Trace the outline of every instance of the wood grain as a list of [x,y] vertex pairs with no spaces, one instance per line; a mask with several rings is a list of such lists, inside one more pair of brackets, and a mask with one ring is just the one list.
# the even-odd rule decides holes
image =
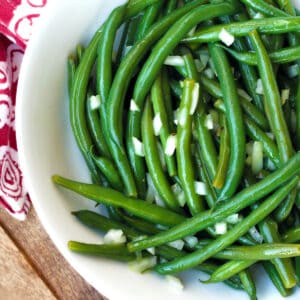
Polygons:
[[102,296],[82,278],[80,276],[66,261],[60,254],[53,244],[45,231],[42,227],[33,208],[25,222],[16,221],[2,209],[0,209],[0,224],[6,233],[14,243],[19,250],[26,258],[36,272],[44,282],[55,297],[59,299],[86,300],[104,300],[104,297]]
[[38,299],[52,300],[56,299],[50,290],[41,279],[9,237],[0,226],[0,241],[1,239],[0,248],[0,299],[13,299],[40,300]]

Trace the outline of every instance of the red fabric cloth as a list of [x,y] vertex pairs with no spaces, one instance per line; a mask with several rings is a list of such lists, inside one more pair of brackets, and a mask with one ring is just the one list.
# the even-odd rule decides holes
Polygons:
[[42,9],[46,6],[47,0],[0,0],[0,205],[15,217],[21,220],[25,219],[30,207],[30,199],[26,190],[26,185],[18,161],[15,126],[15,116],[16,94],[19,71],[24,51],[32,33],[32,28],[36,25]]

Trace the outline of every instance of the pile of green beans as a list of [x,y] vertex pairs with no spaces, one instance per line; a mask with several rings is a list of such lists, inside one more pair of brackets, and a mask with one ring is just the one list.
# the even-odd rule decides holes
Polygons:
[[70,241],[68,246],[71,251],[137,264],[155,258],[155,263],[147,268],[162,275],[173,275],[191,268],[210,274],[210,279],[199,284],[223,282],[232,288],[245,291],[251,299],[257,299],[252,266],[261,264],[266,274],[282,296],[289,296],[300,282],[300,33],[300,20],[290,0],[195,0],[187,1],[129,0],[127,3],[114,9],[86,46],[78,45],[68,59],[68,87],[70,99],[70,121],[75,139],[91,175],[91,183],[82,183],[56,175],[52,177],[54,183],[72,191],[96,203],[98,212],[82,210],[71,213],[84,225],[107,234],[116,229],[126,237],[117,243],[92,244]]

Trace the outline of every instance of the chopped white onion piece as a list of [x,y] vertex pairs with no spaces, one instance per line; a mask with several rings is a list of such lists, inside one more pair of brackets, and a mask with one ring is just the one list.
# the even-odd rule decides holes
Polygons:
[[188,111],[186,107],[184,107],[180,110],[179,110],[177,115],[178,117],[178,124],[183,127],[186,124],[188,116]]
[[165,65],[174,66],[179,66],[177,67],[183,66],[185,65],[184,60],[182,56],[168,56],[164,62]]
[[197,107],[199,99],[199,92],[200,88],[199,83],[195,83],[192,93],[192,101],[190,109],[190,115],[193,115]]
[[121,229],[111,229],[105,234],[104,239],[104,243],[107,244],[121,244],[126,242],[126,237]]
[[198,243],[198,238],[194,236],[188,236],[184,238],[184,240],[190,248],[194,248]]
[[174,153],[176,149],[177,142],[177,138],[176,134],[171,134],[167,139],[166,144],[165,151],[164,151],[167,156],[172,156]]
[[156,190],[153,183],[151,176],[149,173],[146,173],[146,179],[148,188],[147,191],[145,199],[148,202],[153,203],[155,199]]
[[239,215],[239,214],[236,213],[236,214],[229,215],[226,219],[226,223],[227,222],[231,224],[237,224],[241,219]]
[[99,108],[101,105],[101,100],[100,95],[93,95],[89,98],[90,104],[90,106],[91,110],[95,110]]
[[242,89],[238,89],[238,95],[242,97],[250,102],[252,101],[252,98],[246,91]]
[[233,35],[230,33],[224,28],[223,27],[219,34],[219,39],[227,46],[231,46],[234,42],[235,39]]
[[275,138],[274,134],[271,132],[266,132],[266,134],[270,139],[274,140]]
[[205,122],[205,127],[210,130],[213,130],[214,129],[214,125],[213,118],[211,114],[207,114],[209,115],[206,115]]
[[150,247],[152,248],[148,248],[146,249],[150,254],[155,255],[155,247]]
[[163,169],[165,171],[167,168],[164,152],[162,145],[159,141],[157,141],[157,145],[159,156],[160,162]]
[[254,240],[260,244],[263,242],[263,238],[261,234],[258,231],[255,226],[251,228],[250,227],[249,233]]
[[205,69],[206,65],[207,66],[209,59],[209,54],[207,53],[200,53],[200,59]]
[[262,13],[258,12],[253,16],[253,19],[260,19],[265,17]]
[[288,67],[288,76],[291,78],[298,76],[299,72],[299,66],[297,64],[293,64],[295,65],[290,65],[292,66]]
[[204,73],[206,76],[207,77],[210,79],[213,79],[215,76],[215,74],[211,68],[206,68],[204,71]]
[[258,94],[262,95],[264,94],[264,90],[262,81],[263,80],[259,79],[258,78],[255,92]]
[[281,96],[282,104],[284,105],[289,98],[290,94],[290,89],[285,89],[281,90]]
[[223,221],[221,222],[219,222],[214,225],[216,234],[221,235],[225,234],[227,231],[227,223]]
[[195,181],[194,184],[196,194],[201,195],[205,195],[207,194],[206,187],[205,183],[200,181]]
[[186,204],[186,200],[185,195],[183,191],[179,185],[180,184],[176,183],[172,185],[171,188],[176,197],[177,200],[180,206],[181,207],[182,207]]
[[131,99],[130,104],[130,111],[140,111],[140,109],[138,105],[137,104],[134,99]]
[[147,257],[137,260],[133,261],[128,263],[129,268],[134,271],[140,273],[141,273],[155,266],[157,262],[157,257],[155,256],[149,256],[151,257]]
[[256,140],[253,144],[252,161],[252,171],[254,174],[258,174],[263,168],[263,145],[261,142],[257,141]]
[[169,246],[177,249],[178,250],[182,250],[184,246],[184,241],[180,239],[178,240],[176,240],[168,243]]
[[170,275],[166,275],[166,279],[168,282],[168,283],[170,286],[171,287],[177,291],[182,291],[184,287],[182,281],[177,277]]
[[155,200],[156,205],[160,206],[161,207],[166,207],[165,203],[164,202],[158,193],[156,193],[154,198]]
[[200,59],[194,59],[194,61],[196,68],[198,72],[202,72],[203,71],[205,67],[201,61]]
[[190,37],[191,36],[193,36],[197,28],[197,26],[194,26],[188,33],[187,35]]
[[153,127],[155,136],[158,136],[160,133],[160,131],[162,127],[162,122],[160,116],[160,115],[161,114],[157,113],[154,118],[153,121]]
[[143,157],[144,155],[144,148],[143,144],[140,140],[135,137],[132,137],[133,147],[134,145],[134,151],[136,155]]

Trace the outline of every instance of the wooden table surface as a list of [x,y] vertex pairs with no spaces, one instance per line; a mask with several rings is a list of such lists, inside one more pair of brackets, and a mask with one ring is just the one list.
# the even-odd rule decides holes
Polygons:
[[105,300],[102,296],[82,278],[75,271],[60,254],[53,244],[39,221],[34,209],[31,209],[30,213],[26,221],[22,222],[15,220],[0,207],[0,300],[46,300],[50,299],[83,300]]

